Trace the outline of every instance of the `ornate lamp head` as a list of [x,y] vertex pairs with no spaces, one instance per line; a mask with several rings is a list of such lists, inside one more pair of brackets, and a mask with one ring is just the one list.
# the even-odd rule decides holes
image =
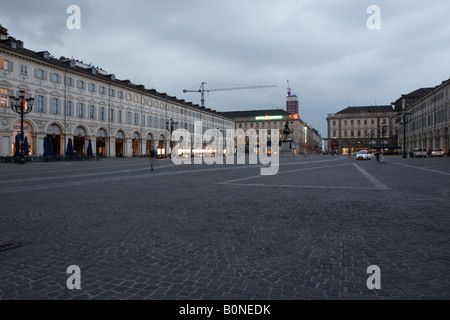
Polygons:
[[14,95],[9,96],[11,107],[11,109],[15,112],[20,114],[21,113],[27,114],[31,112],[33,108],[34,102],[35,99],[31,97],[30,98],[26,98],[26,94],[24,90],[20,90],[19,97],[13,96]]

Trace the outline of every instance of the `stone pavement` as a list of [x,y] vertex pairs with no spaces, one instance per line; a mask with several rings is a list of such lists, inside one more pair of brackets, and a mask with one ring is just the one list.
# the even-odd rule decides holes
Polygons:
[[[170,160],[153,160],[155,171],[150,171],[150,159],[106,159],[102,161],[63,163],[39,163],[23,165],[1,164],[0,169],[0,299],[157,299],[232,300],[363,299],[450,299],[450,158],[410,159],[389,156],[386,163],[357,161],[352,157],[313,156],[300,157],[282,159],[279,173],[274,176],[260,176],[259,166],[241,165],[190,165],[174,166]],[[66,271],[72,264],[81,268],[81,290],[69,290],[65,284],[69,276]],[[381,290],[369,290],[366,284],[368,278],[367,267],[377,264],[381,271]]]

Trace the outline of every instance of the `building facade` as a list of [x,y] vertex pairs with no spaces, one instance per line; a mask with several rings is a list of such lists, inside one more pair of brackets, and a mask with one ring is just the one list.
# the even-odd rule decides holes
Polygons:
[[335,114],[328,114],[327,120],[328,126],[328,151],[339,154],[352,154],[362,150],[371,150],[376,149],[391,153],[398,153],[398,126],[399,120],[394,108],[390,105],[374,106],[350,107],[342,110]]
[[[20,129],[20,117],[10,109],[10,96],[17,96],[20,91],[24,91],[28,97],[35,98],[33,112],[25,117],[24,132],[30,146],[30,155],[42,155],[45,136],[51,139],[55,155],[64,155],[69,137],[73,140],[75,154],[85,154],[89,138],[95,153],[104,157],[150,155],[152,150],[161,155],[168,155],[173,145],[170,141],[171,129],[180,127],[194,133],[194,123],[201,120],[204,131],[219,128],[224,132],[235,127],[234,122],[213,110],[199,106],[133,83],[128,80],[119,80],[114,75],[97,68],[69,59],[54,59],[48,51],[36,52],[26,49],[21,41],[8,36],[6,29],[2,27],[0,31],[0,156],[11,156],[15,150],[14,140]],[[177,125],[171,128],[172,123]]]
[[[320,152],[321,138],[317,131],[305,124],[300,118],[298,114],[291,114],[284,110],[278,109],[272,110],[237,111],[233,112],[222,112],[221,114],[228,118],[232,119],[235,123],[235,128],[244,130],[255,129],[255,130],[259,139],[259,129],[267,129],[269,135],[271,129],[279,129],[279,139],[280,141],[284,139],[283,132],[284,128],[287,123],[291,132],[292,148],[295,153],[315,152]],[[253,148],[258,149],[259,145],[255,145]],[[246,147],[250,148],[253,146],[248,146]]]
[[298,96],[292,93],[291,90],[291,89],[288,84],[288,90],[286,100],[286,111],[290,114],[294,115],[295,114],[299,114],[299,100]]
[[[408,95],[404,95],[394,103],[398,106],[403,105],[404,109],[399,108],[400,115],[402,120],[400,124],[399,133],[399,141],[402,146],[406,141],[405,151],[410,152],[415,148],[421,147],[430,150],[434,148],[440,148],[448,155],[450,151],[450,135],[449,131],[450,125],[450,99],[449,95],[450,87],[450,78],[434,88],[429,88],[425,91],[422,91],[422,95],[412,101],[408,99]],[[406,127],[404,124],[403,118],[406,118]]]

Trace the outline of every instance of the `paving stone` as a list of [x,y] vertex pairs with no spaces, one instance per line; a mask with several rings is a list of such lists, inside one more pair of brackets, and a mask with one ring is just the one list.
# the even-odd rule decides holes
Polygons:
[[[25,167],[0,164],[2,203],[0,215],[0,244],[13,241],[24,243],[24,247],[0,253],[0,299],[96,299],[100,300],[113,299],[234,299],[450,299],[450,212],[448,175],[450,171],[450,159],[410,159],[394,158],[382,165],[373,161],[357,162],[352,158],[318,157],[282,159],[278,175],[261,177],[255,168],[234,166],[170,166],[170,160],[160,160],[167,166],[151,172],[144,171],[145,161],[141,159],[105,159],[99,162],[63,164],[53,163],[30,164]],[[381,268],[382,290],[371,291],[366,288],[367,268],[374,263]],[[82,290],[71,291],[66,288],[67,266],[80,265]],[[10,184],[21,178],[25,183],[11,189]],[[383,189],[366,175],[373,177],[389,189]],[[101,178],[106,176],[114,178],[106,183]],[[27,192],[27,201],[22,201],[22,192]],[[356,165],[368,174],[363,175]],[[242,179],[239,184],[232,180]]]

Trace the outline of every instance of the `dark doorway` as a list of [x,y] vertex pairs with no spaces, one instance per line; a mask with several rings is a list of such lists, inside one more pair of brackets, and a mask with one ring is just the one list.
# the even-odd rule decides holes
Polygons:
[[96,154],[97,156],[106,157],[106,139],[104,138],[97,138],[96,143]]
[[61,136],[59,135],[50,135],[46,136],[50,139],[51,139],[52,147],[53,151],[53,155],[60,155],[61,153]]
[[74,151],[75,155],[83,155],[85,152],[86,145],[85,144],[85,137],[77,136],[75,136],[74,139]]
[[138,156],[140,155],[139,148],[139,139],[135,138],[133,139],[132,140],[132,155],[133,157]]
[[116,145],[115,143],[116,149],[116,157],[123,157],[123,139],[116,138]]

